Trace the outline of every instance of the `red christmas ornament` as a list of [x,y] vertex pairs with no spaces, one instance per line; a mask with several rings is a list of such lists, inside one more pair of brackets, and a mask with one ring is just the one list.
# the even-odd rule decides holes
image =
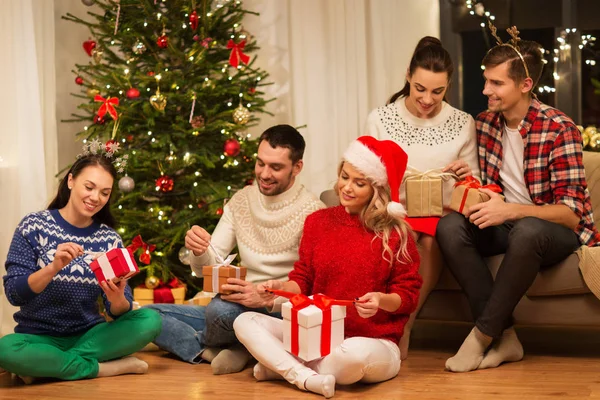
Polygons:
[[254,179],[250,178],[246,180],[245,183],[246,186],[253,185],[254,181]]
[[168,47],[168,37],[164,34],[158,37],[156,42],[159,47],[164,49]]
[[157,189],[165,193],[173,190],[174,183],[173,179],[166,175],[163,175],[157,179],[155,183]]
[[83,85],[84,81],[82,77],[81,76],[77,76],[75,79],[75,83],[78,85]]
[[83,43],[83,47],[86,52],[90,57],[92,56],[92,52],[95,48],[97,44],[96,42],[90,39],[84,42]]
[[135,99],[139,97],[140,96],[140,92],[138,89],[134,88],[131,88],[127,90],[126,94],[127,98],[131,99]]
[[223,208],[218,208],[215,213],[216,215],[221,216],[223,213]]
[[233,157],[237,156],[240,152],[240,144],[237,140],[232,138],[233,139],[227,139],[224,144],[224,153],[228,156]]
[[105,144],[105,152],[110,152],[111,148],[110,144],[115,144],[119,143],[115,140],[108,140]]
[[198,208],[201,209],[207,206],[207,202],[206,202],[202,200],[200,200],[197,205]]
[[127,135],[126,139],[128,142],[132,142],[134,138],[135,137],[131,134]]
[[196,33],[193,37],[193,40],[197,42],[200,41],[200,36],[197,34]]
[[252,87],[248,89],[248,93],[253,94],[255,94],[256,90],[256,88],[254,87]]
[[147,72],[147,76],[152,77],[156,74],[152,71],[148,71],[150,72]]
[[105,123],[105,119],[102,117],[100,117],[96,114],[93,119],[93,123],[99,125],[103,125]]
[[195,31],[198,27],[199,19],[197,18],[199,17],[198,16],[196,10],[192,11],[189,17],[189,20],[191,28]]

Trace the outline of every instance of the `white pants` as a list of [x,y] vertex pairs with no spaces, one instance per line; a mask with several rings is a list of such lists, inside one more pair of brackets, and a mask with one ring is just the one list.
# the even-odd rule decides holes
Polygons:
[[337,383],[345,385],[357,382],[373,383],[388,380],[396,376],[401,368],[400,351],[397,345],[388,340],[360,337],[346,338],[343,343],[326,356],[309,362],[305,362],[286,351],[283,345],[283,321],[279,319],[255,312],[245,312],[234,321],[234,330],[239,340],[256,359],[259,363],[281,375],[284,379],[301,389],[306,390],[304,384],[308,377],[316,374],[331,375],[335,376]]

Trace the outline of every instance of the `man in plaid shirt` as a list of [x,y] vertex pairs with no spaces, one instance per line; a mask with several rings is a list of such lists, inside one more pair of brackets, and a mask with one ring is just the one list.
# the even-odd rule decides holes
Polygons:
[[[498,184],[503,190],[504,197],[487,189],[480,189],[491,197],[489,201],[470,207],[465,217],[457,213],[448,214],[439,223],[436,236],[448,266],[467,295],[475,322],[475,326],[454,357],[447,360],[445,367],[454,373],[496,367],[504,362],[519,361],[523,356],[523,348],[513,328],[512,312],[543,267],[550,266],[564,259],[581,245],[593,246],[600,241],[600,236],[594,225],[591,204],[582,162],[582,139],[579,131],[571,119],[561,112],[538,101],[532,93],[542,72],[543,62],[539,43],[519,40],[517,28],[508,31],[514,39],[504,44],[498,39],[499,45],[491,49],[483,60],[485,83],[483,94],[488,97],[488,111],[483,112],[476,118],[479,158],[483,184]],[[482,257],[505,253],[495,281]]]

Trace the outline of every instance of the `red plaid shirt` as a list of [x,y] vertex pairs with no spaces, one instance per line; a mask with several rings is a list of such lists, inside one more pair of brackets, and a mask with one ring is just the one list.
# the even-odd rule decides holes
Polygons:
[[[518,128],[523,139],[524,147],[524,180],[534,205],[563,204],[569,207],[581,219],[575,230],[581,243],[590,246],[600,243],[600,235],[594,225],[592,207],[586,181],[582,158],[582,138],[580,132],[572,120],[563,113],[534,99],[533,99],[526,116]],[[486,112],[479,113],[476,119],[479,159],[482,180],[483,184],[500,184],[499,174],[503,157],[502,138],[504,123],[501,113]]]

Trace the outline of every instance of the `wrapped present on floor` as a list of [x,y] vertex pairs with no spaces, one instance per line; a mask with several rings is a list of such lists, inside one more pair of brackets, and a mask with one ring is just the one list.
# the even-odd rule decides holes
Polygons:
[[346,315],[346,306],[353,305],[353,301],[343,300],[335,300],[321,294],[316,294],[310,297],[303,295],[277,291],[272,291],[275,294],[290,298],[290,301],[282,304],[283,328],[283,341],[284,347],[287,351],[305,361],[310,361],[327,355],[344,341],[344,319]]
[[490,200],[490,196],[478,190],[484,188],[500,194],[502,190],[497,184],[484,185],[482,186],[478,180],[471,176],[470,176],[458,182],[454,185],[454,189],[452,193],[450,207],[451,209],[464,215],[471,206]]
[[148,288],[143,284],[138,287],[134,288],[133,293],[134,299],[141,306],[158,303],[184,304],[184,302],[186,291],[186,286],[180,282],[176,277],[166,283],[160,282],[157,288],[151,289]]
[[217,294],[213,292],[207,292],[201,291],[196,294],[193,298],[186,300],[184,304],[189,305],[203,306],[207,306],[214,297]]
[[245,280],[247,271],[246,267],[239,267],[230,265],[235,258],[237,254],[233,254],[228,256],[225,260],[219,260],[217,265],[211,266],[203,266],[202,272],[203,276],[203,292],[211,292],[225,294],[233,293],[230,291],[225,291],[221,289],[221,285],[227,284],[227,278],[235,278]]
[[90,268],[94,273],[99,283],[103,281],[111,280],[116,283],[122,279],[127,279],[140,272],[132,254],[132,252],[126,248],[114,248],[102,254],[90,263]]
[[455,175],[451,173],[445,173],[438,169],[421,172],[411,167],[405,180],[405,195],[407,214],[408,217],[441,217],[443,214],[443,181]]

